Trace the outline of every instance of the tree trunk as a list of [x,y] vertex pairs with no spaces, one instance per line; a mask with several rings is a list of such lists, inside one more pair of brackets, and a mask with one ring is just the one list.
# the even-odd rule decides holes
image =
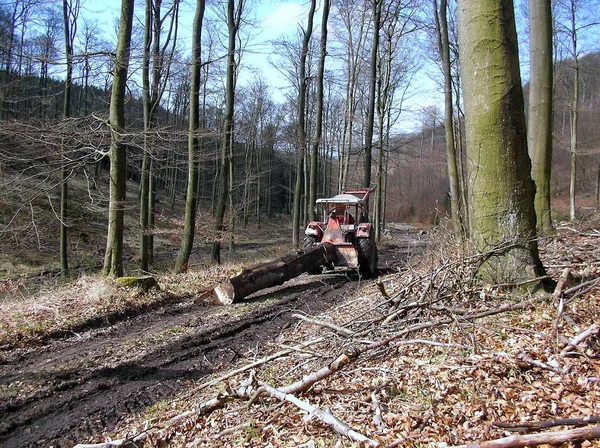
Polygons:
[[125,103],[125,91],[129,61],[134,8],[134,0],[122,0],[113,82],[110,103],[109,121],[111,130],[111,143],[109,153],[110,163],[110,189],[107,245],[104,259],[103,274],[120,278],[123,274],[123,249],[124,209],[126,197],[126,145],[123,140],[125,125],[124,107]]
[[330,0],[324,0],[323,5],[321,28],[320,55],[317,76],[316,107],[316,120],[311,155],[308,209],[308,220],[311,221],[315,220],[315,211],[314,207],[317,197],[317,180],[319,147],[321,142],[323,122],[324,73],[325,59],[327,52],[327,23],[329,15],[330,5]]
[[200,115],[201,49],[202,27],[205,5],[205,0],[197,0],[193,26],[192,53],[192,67],[190,89],[190,100],[188,146],[188,180],[186,196],[184,224],[184,231],[178,256],[175,266],[175,272],[186,272],[194,241],[198,193],[198,163],[199,141],[198,134],[200,123]]
[[144,45],[142,67],[142,91],[143,107],[144,129],[144,137],[142,163],[140,177],[140,255],[141,271],[147,273],[149,269],[149,238],[150,234],[149,223],[150,153],[149,135],[151,124],[151,118],[152,108],[150,94],[150,57],[152,41],[153,15],[154,8],[153,7],[154,0],[146,0],[145,13],[144,36]]
[[538,231],[545,233],[550,232],[553,228],[551,214],[551,175],[552,153],[553,113],[553,72],[552,49],[552,19],[551,0],[529,0],[530,24],[530,61],[531,67],[529,95],[528,132],[528,147],[532,165],[532,178],[536,185],[535,198],[535,206]]
[[[67,62],[64,94],[63,113],[64,119],[68,119],[71,115],[73,61],[73,41],[75,36],[76,24],[76,20],[79,10],[79,3],[74,4],[70,4],[69,0],[63,0],[63,15],[65,44],[66,64]],[[68,228],[67,224],[68,214],[68,173],[65,143],[62,139],[63,163],[61,170],[61,188],[60,223],[60,253],[61,275],[66,275],[68,271]]]
[[513,0],[458,0],[460,57],[465,105],[467,149],[471,220],[471,238],[480,252],[487,254],[477,274],[484,283],[514,283],[539,277],[545,272],[538,255],[534,202],[534,185],[531,179],[531,166],[526,147],[526,128],[519,66]]
[[236,68],[235,57],[237,33],[239,29],[244,0],[239,0],[238,10],[236,15],[234,0],[228,0],[227,5],[228,49],[226,81],[226,106],[223,127],[221,154],[221,161],[219,181],[219,195],[216,208],[215,221],[215,240],[213,241],[211,258],[215,263],[221,263],[221,245],[223,234],[225,213],[228,201],[230,165],[232,162],[231,158],[233,141],[235,85],[235,72]]
[[255,292],[270,287],[277,286],[306,272],[312,271],[316,267],[335,261],[336,255],[334,246],[330,243],[326,243],[312,247],[308,251],[298,254],[286,256],[276,260],[260,264],[244,270],[240,273],[214,289],[214,295],[216,300],[223,305],[227,305],[238,302]]
[[370,79],[368,113],[365,134],[364,159],[364,167],[363,186],[367,188],[371,185],[372,152],[374,125],[376,94],[377,70],[377,59],[379,44],[379,35],[381,23],[381,15],[383,0],[374,0],[373,31],[373,38],[371,54],[370,69]]
[[434,8],[438,40],[439,52],[441,56],[444,79],[444,92],[445,114],[444,119],[447,161],[447,170],[449,182],[451,209],[451,213],[454,231],[457,234],[463,234],[463,227],[460,203],[459,175],[458,171],[456,149],[456,143],[453,120],[454,114],[453,105],[452,80],[449,39],[447,15],[447,0],[441,0],[438,14],[437,0],[434,0]]
[[306,62],[313,25],[313,21],[316,4],[316,0],[311,0],[307,27],[304,31],[303,41],[299,66],[298,81],[298,99],[297,148],[296,171],[293,204],[292,231],[292,245],[296,248],[299,244],[299,240],[302,209],[302,198],[301,196],[303,176],[303,171],[306,143],[305,107],[307,86],[306,71]]
[[573,84],[573,92],[572,103],[570,109],[570,185],[569,193],[570,201],[570,217],[571,221],[576,220],[576,178],[577,156],[578,132],[578,116],[579,94],[579,66],[577,42],[576,7],[575,1],[571,0],[570,12],[571,40],[574,73]]

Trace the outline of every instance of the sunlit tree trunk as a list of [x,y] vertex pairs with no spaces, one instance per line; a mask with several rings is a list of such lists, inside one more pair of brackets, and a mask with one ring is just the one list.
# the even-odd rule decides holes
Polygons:
[[579,78],[580,76],[577,37],[578,37],[576,21],[577,9],[577,4],[576,0],[570,0],[569,16],[570,27],[571,49],[573,57],[573,93],[572,102],[569,109],[570,125],[570,186],[569,190],[570,206],[570,217],[571,221],[576,220],[576,174],[577,162],[578,128],[579,87]]
[[320,55],[317,76],[316,107],[316,118],[313,142],[311,152],[311,157],[308,208],[308,220],[311,221],[315,220],[315,213],[314,204],[316,203],[317,187],[318,157],[322,134],[324,85],[324,73],[325,59],[327,51],[327,23],[329,15],[330,5],[330,0],[323,0],[323,6],[321,28]]
[[225,213],[227,206],[230,186],[229,179],[233,140],[235,87],[235,75],[236,65],[235,61],[236,41],[241,21],[241,17],[244,7],[245,0],[238,0],[238,5],[236,10],[235,0],[228,0],[227,5],[228,47],[226,82],[226,106],[222,134],[221,153],[218,200],[216,205],[215,220],[215,228],[216,234],[213,243],[211,256],[213,261],[217,263],[221,263],[221,245],[223,234]]
[[379,35],[381,23],[381,16],[383,0],[374,0],[373,25],[373,34],[370,67],[370,79],[368,112],[365,131],[364,164],[363,187],[370,187],[371,183],[372,153],[375,112],[376,96],[377,68],[377,59],[379,43]]
[[454,131],[454,116],[450,51],[447,14],[447,0],[440,0],[440,4],[438,9],[437,0],[434,0],[434,9],[437,31],[439,52],[441,56],[444,79],[444,93],[445,115],[444,119],[445,139],[450,196],[452,221],[455,233],[462,234],[462,217],[460,209],[460,188],[456,149],[456,141]]
[[115,58],[113,82],[110,103],[109,122],[111,133],[111,143],[109,152],[110,164],[110,189],[107,244],[104,261],[103,274],[120,278],[123,274],[123,249],[124,209],[126,197],[126,146],[123,135],[125,128],[125,116],[124,112],[125,98],[125,90],[129,63],[134,7],[134,0],[122,0],[116,55]]
[[198,132],[200,128],[200,117],[201,51],[202,26],[205,8],[205,0],[197,0],[196,9],[193,24],[192,53],[192,65],[190,89],[189,127],[188,144],[188,179],[185,208],[184,231],[178,256],[175,266],[175,272],[183,272],[187,271],[189,259],[193,247],[195,231],[196,211],[197,212],[199,140]]
[[[148,271],[153,255],[154,208],[156,191],[156,182],[154,168],[154,151],[151,139],[151,131],[156,127],[158,118],[158,111],[165,88],[165,81],[168,76],[177,38],[178,26],[178,2],[174,2],[167,12],[165,16],[162,16],[162,0],[146,0],[144,47],[142,70],[144,121],[144,146],[140,184],[140,249],[141,271]],[[161,42],[162,31],[166,31],[164,42]]]
[[295,248],[299,245],[299,239],[302,210],[302,185],[304,176],[303,171],[306,148],[306,139],[305,108],[307,84],[306,73],[306,62],[308,54],[310,40],[312,33],[314,13],[316,6],[316,0],[311,0],[311,4],[309,12],[307,28],[303,32],[303,39],[298,77],[297,126],[297,147],[296,174],[294,190],[292,226],[292,243]]
[[530,54],[530,75],[528,125],[528,147],[532,165],[532,178],[536,185],[535,200],[535,206],[537,221],[537,227],[540,232],[549,232],[553,229],[551,214],[551,175],[552,153],[553,109],[553,96],[552,23],[551,0],[529,0]]
[[527,150],[523,95],[520,77],[513,0],[458,0],[460,60],[464,94],[469,185],[471,204],[471,238],[479,251],[486,254],[478,272],[480,279],[487,283],[513,283],[532,280],[542,275],[544,271],[538,253],[534,204],[534,185],[531,179],[531,166]]
[[[63,15],[65,44],[66,70],[64,96],[63,111],[63,116],[66,120],[71,116],[72,92],[73,58],[73,44],[76,32],[77,18],[79,11],[79,0],[70,1],[68,0],[63,0]],[[68,228],[67,224],[68,214],[68,178],[69,176],[67,164],[66,150],[63,138],[63,165],[61,171],[61,196],[60,219],[60,254],[61,274],[66,275],[68,271]]]

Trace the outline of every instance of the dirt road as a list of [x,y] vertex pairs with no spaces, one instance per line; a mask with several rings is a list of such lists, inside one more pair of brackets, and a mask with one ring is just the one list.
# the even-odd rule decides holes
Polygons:
[[[301,311],[310,315],[326,309],[355,292],[360,286],[356,279],[344,274],[303,276],[288,284],[255,294],[243,303],[229,307],[194,302],[194,298],[176,300],[160,308],[131,318],[127,318],[65,338],[50,340],[42,347],[0,351],[0,446],[8,448],[33,446],[54,447],[69,447],[85,441],[92,435],[110,430],[116,423],[130,415],[146,411],[189,387],[191,381],[227,367],[230,362],[278,335],[282,329],[297,321],[291,314]],[[414,249],[414,240],[397,238],[397,245],[388,245],[380,251],[380,267],[393,268],[401,264]]]

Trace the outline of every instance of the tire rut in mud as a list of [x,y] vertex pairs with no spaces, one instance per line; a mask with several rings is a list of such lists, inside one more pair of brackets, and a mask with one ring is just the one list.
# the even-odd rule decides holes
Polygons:
[[[107,430],[120,421],[174,395],[190,386],[190,382],[227,366],[233,358],[262,342],[274,339],[287,326],[297,320],[291,316],[295,312],[317,313],[328,308],[353,291],[357,284],[340,275],[333,275],[299,285],[276,288],[279,299],[269,301],[267,293],[256,294],[252,301],[259,304],[258,308],[243,314],[243,307],[227,309],[213,305],[195,304],[190,300],[160,310],[156,310],[96,331],[85,340],[76,339],[51,341],[47,346],[23,353],[18,351],[1,355],[0,372],[0,391],[15,390],[0,395],[0,447],[69,446],[88,440],[90,436]],[[133,356],[137,337],[187,324],[191,320],[196,321],[193,331],[171,343],[159,345],[156,349],[142,347],[143,356]],[[130,349],[119,352],[116,347],[128,344]],[[216,319],[208,317],[219,313],[224,315]]]

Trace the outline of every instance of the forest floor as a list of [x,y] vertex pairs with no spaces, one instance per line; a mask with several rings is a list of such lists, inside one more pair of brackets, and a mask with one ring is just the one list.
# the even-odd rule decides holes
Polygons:
[[[232,273],[222,269],[207,269],[186,275],[157,277],[162,290],[144,293],[136,289],[119,289],[110,280],[84,276],[74,284],[0,304],[0,447],[51,446],[70,447],[82,443],[100,446],[274,446],[457,446],[514,436],[519,442],[537,432],[537,442],[571,440],[565,446],[598,446],[598,426],[585,426],[600,419],[600,221],[589,221],[576,226],[560,226],[555,235],[540,240],[541,255],[551,278],[559,284],[554,291],[518,297],[506,285],[479,287],[471,280],[479,258],[440,229],[425,236],[402,227],[393,228],[381,247],[380,267],[399,270],[370,281],[346,272],[300,277],[280,287],[258,292],[240,304],[224,307],[197,299],[202,291]],[[4,283],[5,294],[23,285]]]

